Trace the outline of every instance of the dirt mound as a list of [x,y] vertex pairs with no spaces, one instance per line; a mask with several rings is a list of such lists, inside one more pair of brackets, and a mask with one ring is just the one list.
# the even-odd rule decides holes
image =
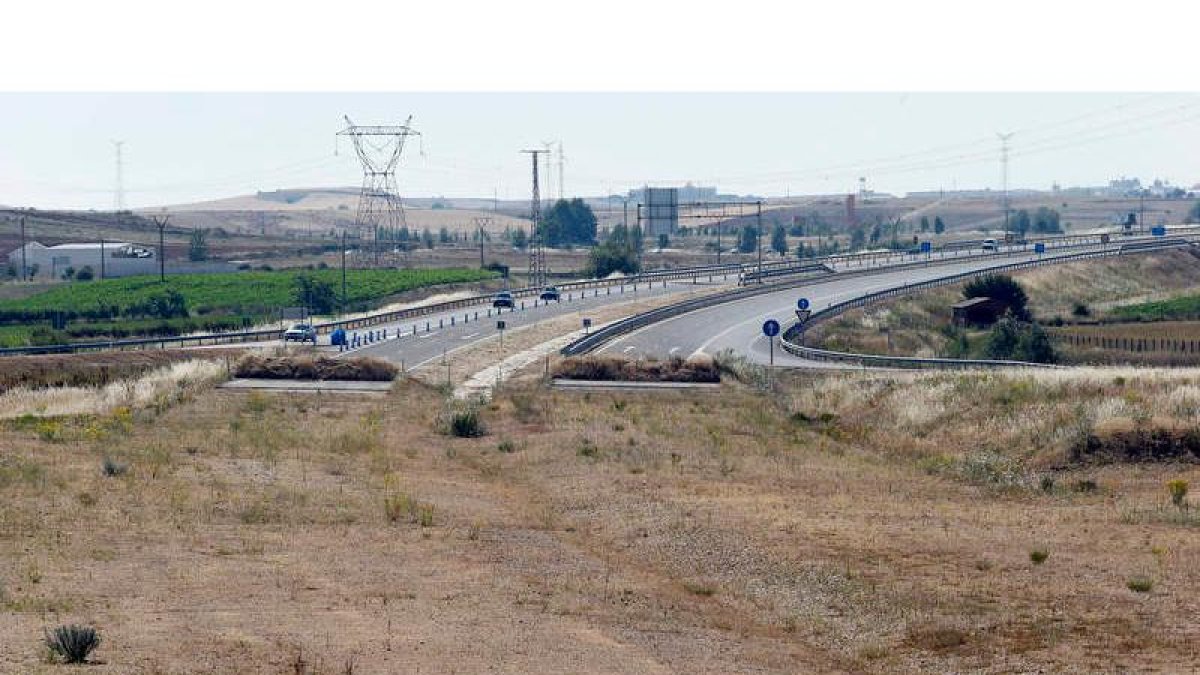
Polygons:
[[237,363],[234,372],[235,376],[243,378],[367,381],[392,381],[399,371],[396,366],[380,359],[365,357],[338,359],[322,356],[266,356],[250,354],[244,357]]
[[1139,421],[1129,418],[1114,418],[1097,425],[1084,441],[1071,449],[1071,461],[1079,463],[1091,463],[1200,461],[1200,427],[1175,419],[1155,417],[1145,421]]

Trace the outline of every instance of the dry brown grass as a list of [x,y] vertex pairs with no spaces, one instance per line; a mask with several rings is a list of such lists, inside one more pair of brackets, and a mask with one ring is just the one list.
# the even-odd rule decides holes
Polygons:
[[598,381],[711,383],[720,382],[720,373],[712,359],[701,361],[686,361],[682,358],[675,358],[665,361],[646,360],[634,361],[613,357],[585,356],[564,359],[556,364],[552,373],[555,378]]
[[[1171,506],[1167,480],[1200,481],[1194,466],[1150,464],[1061,468],[1052,490],[1018,481],[995,484],[980,453],[1018,473],[1040,473],[1092,424],[1160,409],[1181,420],[1200,406],[1200,374],[1127,370],[1072,373],[932,373],[797,375],[784,379],[777,401],[738,384],[723,384],[721,398],[680,392],[585,394],[513,385],[481,411],[492,436],[465,440],[442,435],[434,422],[446,403],[432,388],[410,379],[381,399],[209,392],[172,408],[137,412],[127,425],[104,418],[66,422],[53,439],[26,425],[0,431],[0,593],[3,672],[58,672],[40,662],[41,628],[73,621],[96,625],[104,639],[95,673],[292,673],[299,659],[313,672],[337,672],[352,658],[357,672],[869,672],[1192,671],[1200,667],[1191,617],[1200,609],[1198,543],[1193,526],[1146,515]],[[107,477],[99,469],[105,456],[129,465],[125,475]],[[1152,592],[1130,591],[1130,578],[1152,578]],[[1067,487],[1084,478],[1100,486],[1090,493]],[[1033,549],[1050,553],[1041,566],[1029,562]]]
[[233,371],[235,376],[244,378],[363,381],[392,381],[400,371],[397,366],[381,359],[369,357],[356,357],[338,358],[308,355],[286,355],[246,354],[236,364]]
[[172,349],[85,354],[44,355],[7,357],[0,359],[0,393],[15,388],[104,386],[114,381],[134,377],[169,364],[195,359],[216,360],[235,358],[243,353],[242,349],[179,350]]

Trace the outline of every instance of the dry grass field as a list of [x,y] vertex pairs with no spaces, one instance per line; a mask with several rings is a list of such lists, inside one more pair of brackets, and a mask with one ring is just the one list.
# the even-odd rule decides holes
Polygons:
[[449,411],[442,390],[407,379],[382,398],[241,393],[192,386],[165,400],[70,417],[16,419],[0,431],[0,673],[56,673],[68,668],[46,661],[42,629],[73,621],[96,626],[103,640],[87,673],[701,672],[1187,672],[1200,668],[1196,644],[1198,515],[1185,498],[1173,506],[1165,484],[1171,479],[1200,480],[1193,458],[1158,454],[1158,461],[1110,464],[1112,454],[1071,449],[1120,447],[1137,461],[1139,433],[1192,428],[1200,409],[1200,372],[1125,370],[1038,373],[802,374],[783,378],[776,397],[732,380],[715,393],[556,393],[527,378],[478,411],[487,435],[460,439],[441,432]]

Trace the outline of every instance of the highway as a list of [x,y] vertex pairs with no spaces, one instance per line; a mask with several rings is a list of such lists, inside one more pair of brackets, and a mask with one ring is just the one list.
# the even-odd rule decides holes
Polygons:
[[[813,280],[790,288],[698,310],[664,320],[615,339],[599,348],[598,353],[631,357],[662,358],[716,353],[728,349],[741,354],[756,362],[767,363],[770,358],[770,346],[761,329],[764,321],[772,317],[785,326],[795,320],[796,301],[801,297],[808,298],[814,311],[826,308],[832,304],[870,293],[1007,263],[1038,260],[1039,255],[1024,252],[999,258],[991,257],[890,271],[883,267],[864,274]],[[787,354],[776,344],[774,351],[774,364],[797,367],[831,367],[831,364],[810,361]],[[1070,252],[1085,250],[1103,250],[1100,246],[1071,247]],[[1042,260],[1053,256],[1043,255]]]

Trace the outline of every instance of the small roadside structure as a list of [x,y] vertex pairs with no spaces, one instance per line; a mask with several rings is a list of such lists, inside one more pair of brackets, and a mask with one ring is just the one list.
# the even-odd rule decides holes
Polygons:
[[1002,300],[981,296],[963,300],[952,305],[953,321],[956,325],[962,326],[971,325],[989,325],[994,323],[1005,314],[1008,309],[1008,304]]

